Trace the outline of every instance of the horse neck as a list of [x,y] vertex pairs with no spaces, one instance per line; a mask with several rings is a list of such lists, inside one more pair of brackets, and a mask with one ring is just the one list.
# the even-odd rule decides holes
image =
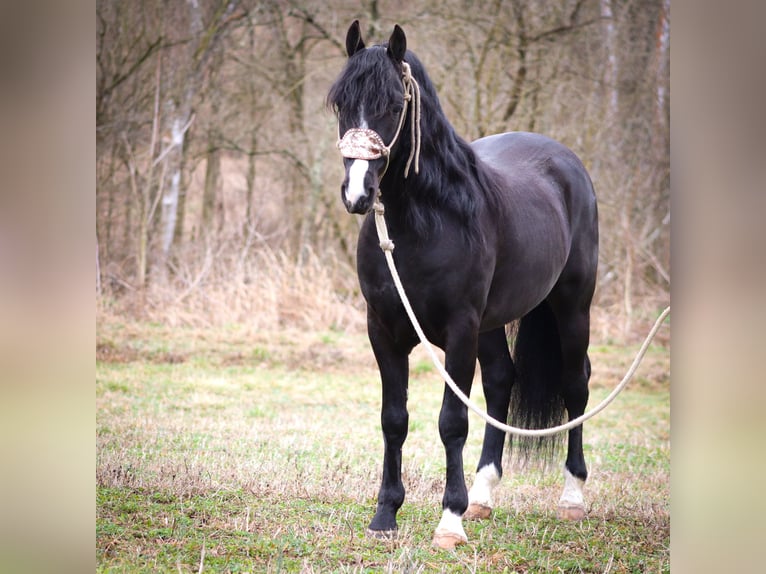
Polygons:
[[432,121],[422,135],[419,172],[415,173],[414,166],[410,166],[410,173],[405,180],[404,171],[411,144],[408,136],[400,145],[380,183],[382,201],[386,209],[386,218],[394,227],[417,236],[425,237],[446,229],[443,224],[447,215],[451,221],[456,217],[462,222],[462,228],[468,238],[476,237],[476,219],[477,207],[483,200],[478,189],[479,183],[471,150],[457,135],[452,127],[443,115],[435,121],[424,114],[422,122]]
[[440,108],[427,108],[424,102],[421,123],[422,135],[420,151],[419,170],[415,172],[415,164],[411,165],[408,177],[404,177],[404,171],[413,143],[410,136],[412,118],[410,114],[402,129],[401,141],[395,154],[381,183],[381,191],[384,197],[397,197],[400,202],[423,201],[430,203],[429,199],[437,199],[445,190],[449,178],[449,187],[466,187],[474,184],[468,180],[471,176],[470,166],[473,162],[469,156],[471,152],[457,134]]

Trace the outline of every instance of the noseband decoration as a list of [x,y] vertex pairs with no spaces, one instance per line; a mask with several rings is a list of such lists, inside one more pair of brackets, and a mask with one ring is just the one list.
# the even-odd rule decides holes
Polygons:
[[400,135],[406,116],[409,101],[413,106],[413,120],[411,124],[411,151],[404,172],[404,177],[407,178],[412,161],[415,161],[415,173],[419,173],[419,161],[421,134],[420,127],[420,92],[418,83],[412,76],[410,67],[408,63],[402,62],[404,97],[404,105],[400,115],[397,129],[390,144],[386,146],[382,138],[376,131],[366,128],[350,128],[336,144],[343,157],[350,159],[373,160],[386,157],[386,166],[383,173],[387,170],[391,150]]
[[354,128],[347,131],[343,138],[338,141],[337,145],[340,150],[343,157],[351,159],[373,160],[384,156],[388,156],[389,150],[378,133],[371,129],[363,128]]

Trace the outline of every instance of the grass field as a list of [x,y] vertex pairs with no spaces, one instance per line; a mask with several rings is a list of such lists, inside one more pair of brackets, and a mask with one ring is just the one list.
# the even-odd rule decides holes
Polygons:
[[[378,374],[365,336],[359,332],[252,332],[240,327],[202,329],[165,327],[112,320],[98,322],[96,379],[97,515],[96,530],[97,570],[107,572],[669,572],[670,391],[668,349],[652,347],[633,382],[611,407],[585,426],[585,454],[591,475],[585,489],[588,517],[579,524],[556,521],[556,504],[563,484],[560,469],[508,469],[496,493],[496,509],[489,521],[464,523],[469,542],[452,553],[431,548],[431,537],[439,518],[444,476],[444,456],[436,424],[444,385],[420,349],[412,354],[410,389],[410,432],[404,448],[403,478],[408,495],[399,516],[400,536],[392,543],[366,539],[364,532],[374,510],[382,459]],[[623,375],[637,348],[592,346],[591,406],[604,397]],[[465,456],[467,481],[471,482],[480,449],[483,425],[473,414]],[[471,397],[483,405],[478,377]]]

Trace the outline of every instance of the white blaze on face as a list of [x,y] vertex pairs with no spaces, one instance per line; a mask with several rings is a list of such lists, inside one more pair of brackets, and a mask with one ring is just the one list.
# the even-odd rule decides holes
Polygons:
[[[355,159],[349,169],[348,173],[349,181],[346,190],[346,199],[349,205],[354,205],[359,199],[365,195],[364,178],[369,167],[369,161],[359,159]],[[368,124],[364,116],[364,111],[360,105],[359,114],[359,127],[363,129],[368,129]]]
[[359,159],[355,159],[349,169],[348,174],[349,181],[345,192],[347,201],[350,205],[354,205],[359,199],[365,195],[364,179],[369,166],[369,161]]

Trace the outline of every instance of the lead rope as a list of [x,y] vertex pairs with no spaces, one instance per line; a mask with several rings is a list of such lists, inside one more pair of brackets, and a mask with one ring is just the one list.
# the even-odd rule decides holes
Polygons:
[[[411,133],[411,151],[404,172],[404,179],[408,177],[410,165],[413,159],[415,160],[415,173],[419,174],[419,162],[421,139],[421,133],[420,122],[421,114],[420,91],[419,85],[412,75],[410,65],[403,61],[403,79],[405,95],[405,109],[402,114],[402,118],[406,112],[406,101],[409,100],[412,108]],[[392,142],[392,146],[396,139],[396,135]]]
[[374,205],[375,220],[379,241],[401,300],[417,334],[427,351],[433,363],[450,388],[464,404],[490,425],[506,433],[518,436],[535,437],[550,436],[573,428],[580,425],[606,408],[625,387],[634,375],[650,344],[663,322],[670,312],[670,306],[666,307],[656,321],[623,379],[605,399],[590,411],[566,423],[546,429],[528,429],[510,426],[495,419],[477,405],[458,387],[437,356],[433,347],[426,337],[412,309],[393,260],[394,243],[389,237],[384,215],[385,209],[380,199],[380,191],[378,191]]

